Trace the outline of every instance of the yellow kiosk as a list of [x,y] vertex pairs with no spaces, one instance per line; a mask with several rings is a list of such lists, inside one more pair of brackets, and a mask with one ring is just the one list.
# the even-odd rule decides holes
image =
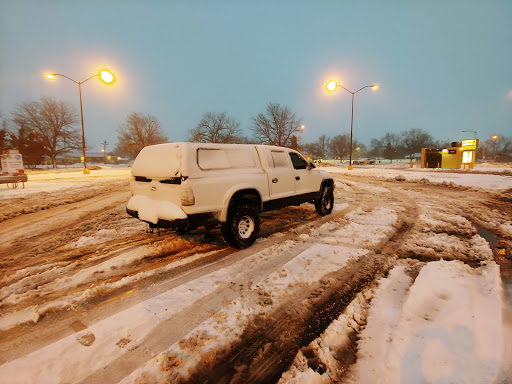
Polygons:
[[469,140],[464,140],[460,143],[456,142],[452,142],[452,146],[447,148],[421,148],[421,168],[440,168],[455,169],[466,168],[473,169],[475,161],[475,153],[478,146],[478,139],[473,139]]

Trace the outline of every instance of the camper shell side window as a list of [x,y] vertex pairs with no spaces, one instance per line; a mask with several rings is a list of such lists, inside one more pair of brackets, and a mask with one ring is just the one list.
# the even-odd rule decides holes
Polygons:
[[254,151],[248,151],[244,148],[232,148],[228,149],[218,148],[197,148],[197,164],[200,169],[205,171],[212,170],[219,170],[235,168],[253,168],[257,165],[254,156]]

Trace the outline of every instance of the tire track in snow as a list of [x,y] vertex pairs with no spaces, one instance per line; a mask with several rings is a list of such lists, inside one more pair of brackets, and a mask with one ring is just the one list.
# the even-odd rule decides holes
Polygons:
[[[343,268],[339,272],[328,275],[332,280],[328,283],[309,286],[271,313],[264,314],[263,327],[256,329],[249,327],[229,356],[225,358],[218,364],[211,366],[216,357],[209,355],[195,366],[203,368],[188,380],[178,380],[173,376],[175,382],[217,382],[222,381],[266,383],[276,381],[292,359],[297,348],[312,337],[322,331],[348,303],[352,297],[360,291],[361,286],[373,280],[373,276],[379,271],[383,272],[386,258],[375,254],[360,258],[352,263],[352,267]],[[357,228],[351,227],[346,236],[341,235],[338,239],[346,247],[354,248],[363,244],[372,249],[381,247],[388,241],[390,236],[399,239],[398,231],[394,230],[382,239],[378,238],[373,243],[365,241],[364,236],[352,236],[358,233]],[[329,227],[327,222],[326,236],[332,238],[340,234],[335,228]],[[307,301],[308,306],[305,310],[296,304]],[[311,330],[311,324],[321,324],[313,333]],[[317,313],[322,313],[325,320],[315,319]],[[366,263],[373,263],[380,266],[369,267]],[[402,228],[401,221],[397,217],[398,227]],[[332,244],[332,240],[322,241],[327,244]],[[308,242],[308,238],[298,237],[302,240]],[[407,231],[402,229],[401,232],[403,236]],[[371,211],[366,215],[371,218]],[[379,204],[370,204],[375,207]]]

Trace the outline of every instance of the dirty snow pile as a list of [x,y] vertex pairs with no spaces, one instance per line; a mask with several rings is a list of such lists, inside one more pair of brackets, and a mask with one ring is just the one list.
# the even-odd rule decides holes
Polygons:
[[[426,264],[415,278],[411,271],[415,267],[403,263],[394,268],[387,278],[381,279],[378,288],[363,295],[372,300],[369,308],[361,294],[331,326],[303,352],[299,352],[292,369],[284,374],[280,383],[329,383],[340,380],[343,366],[333,357],[342,353],[350,342],[350,336],[366,325],[359,335],[357,361],[345,377],[344,382],[363,383],[459,382],[464,383],[490,383],[503,379],[502,362],[505,339],[502,330],[502,289],[498,266],[493,261],[475,270],[459,261],[437,261]],[[306,355],[311,354],[317,355],[323,374],[309,367]]]

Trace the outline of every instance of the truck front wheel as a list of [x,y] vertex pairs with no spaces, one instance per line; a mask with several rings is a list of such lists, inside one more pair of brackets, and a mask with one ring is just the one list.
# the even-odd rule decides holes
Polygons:
[[322,188],[319,198],[315,202],[315,208],[318,214],[322,216],[328,215],[332,212],[334,205],[334,200],[333,187],[328,185]]
[[249,247],[253,244],[259,235],[260,227],[260,216],[256,209],[250,206],[243,205],[239,206],[235,205],[229,209],[226,223],[223,223],[222,228],[222,236],[227,244],[233,247],[241,249]]

